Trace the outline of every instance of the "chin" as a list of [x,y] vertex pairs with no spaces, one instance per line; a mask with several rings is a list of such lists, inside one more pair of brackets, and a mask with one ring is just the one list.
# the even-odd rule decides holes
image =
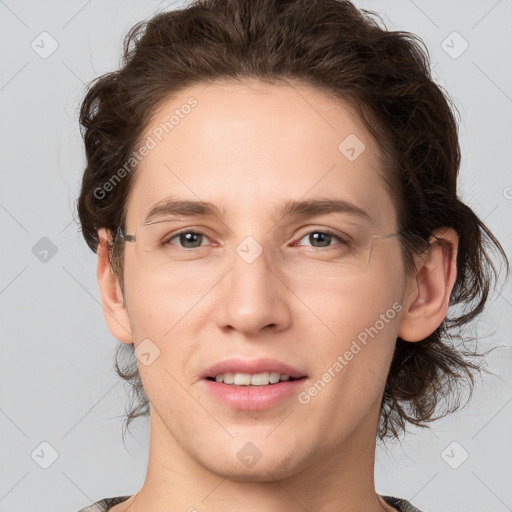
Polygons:
[[288,467],[284,467],[280,464],[265,463],[261,459],[255,466],[248,468],[244,468],[237,464],[235,466],[231,463],[221,467],[209,467],[210,471],[228,480],[238,482],[273,482],[287,478],[292,476],[298,472],[298,468]]
[[[197,454],[199,462],[210,471],[228,480],[242,482],[270,482],[290,477],[306,469],[308,457],[306,453],[302,454],[298,453],[296,442],[289,446],[281,444],[275,446],[263,437],[254,437],[254,442],[247,441],[233,440],[231,447],[225,447],[217,453],[206,453],[208,459],[204,460],[205,451]],[[233,452],[233,456],[228,455]]]

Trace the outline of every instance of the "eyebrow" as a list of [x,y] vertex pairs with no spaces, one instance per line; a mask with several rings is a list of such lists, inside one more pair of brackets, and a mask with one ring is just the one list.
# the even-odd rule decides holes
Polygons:
[[[335,213],[346,213],[365,220],[370,220],[370,215],[364,210],[350,201],[339,199],[312,199],[303,201],[289,200],[283,203],[276,213],[277,217],[281,219],[287,217],[295,217],[302,218]],[[192,217],[193,216],[212,216],[221,219],[225,217],[226,209],[224,205],[222,208],[210,202],[186,200],[179,200],[172,198],[166,198],[154,205],[148,212],[144,223],[149,223],[156,217],[164,215],[171,215]],[[277,220],[274,216],[273,221]]]

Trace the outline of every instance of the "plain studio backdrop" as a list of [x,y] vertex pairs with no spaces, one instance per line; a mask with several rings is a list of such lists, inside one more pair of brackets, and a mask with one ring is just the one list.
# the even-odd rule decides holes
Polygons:
[[[84,165],[84,155],[76,112],[88,81],[119,66],[122,38],[133,24],[159,11],[186,5],[178,2],[99,0],[46,1],[0,0],[0,99],[1,119],[0,228],[3,238],[0,271],[0,324],[3,332],[0,377],[0,511],[72,512],[101,498],[135,493],[144,480],[148,447],[148,418],[137,420],[124,446],[121,437],[122,416],[128,399],[124,385],[112,371],[114,349],[118,343],[105,326],[96,279],[96,257],[87,247],[72,216]],[[412,31],[427,43],[436,80],[449,92],[461,115],[460,130],[462,153],[460,193],[499,238],[508,254],[512,253],[512,173],[509,153],[512,145],[512,0],[356,0],[356,6],[379,12],[389,29]],[[473,401],[459,413],[434,423],[431,430],[416,430],[387,450],[377,447],[375,476],[377,492],[404,497],[426,512],[503,512],[512,509],[512,428],[512,291],[509,285],[496,294],[470,332],[480,338],[481,348],[499,345],[488,361],[497,376],[478,379]]]

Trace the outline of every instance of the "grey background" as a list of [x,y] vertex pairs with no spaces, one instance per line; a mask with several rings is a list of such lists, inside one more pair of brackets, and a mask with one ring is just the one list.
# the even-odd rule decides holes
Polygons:
[[[177,2],[73,0],[47,2],[0,0],[0,137],[2,168],[0,175],[0,223],[2,242],[0,273],[0,308],[3,352],[0,361],[0,511],[72,512],[101,498],[136,493],[144,480],[148,447],[148,419],[139,420],[124,447],[121,437],[122,417],[127,400],[126,390],[111,369],[116,341],[106,329],[97,286],[95,255],[88,250],[75,221],[74,204],[78,195],[84,159],[76,112],[88,81],[119,66],[122,37],[134,23],[164,9],[183,5]],[[419,0],[357,0],[356,5],[380,12],[389,29],[412,31],[422,37],[430,51],[436,79],[448,90],[461,114],[462,173],[459,192],[492,229],[510,255],[512,246],[512,178],[510,155],[512,128],[512,37],[512,0],[435,1]],[[497,375],[480,380],[471,404],[455,415],[434,423],[431,431],[415,431],[388,451],[378,448],[376,458],[376,491],[404,497],[426,512],[500,512],[512,509],[512,377],[512,292],[510,284],[498,293],[470,332],[481,337],[482,347],[500,345],[488,361]],[[39,52],[50,50],[52,41],[41,32],[47,31],[59,46],[53,54],[44,59],[31,46],[33,40]],[[459,53],[465,42],[451,32],[456,31],[470,46],[455,59],[446,52]],[[469,457],[455,470],[451,466],[461,462],[464,449]]]

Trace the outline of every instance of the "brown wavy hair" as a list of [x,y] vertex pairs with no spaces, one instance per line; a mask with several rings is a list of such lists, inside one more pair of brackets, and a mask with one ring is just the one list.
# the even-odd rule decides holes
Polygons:
[[[449,95],[431,78],[429,54],[422,40],[409,32],[388,30],[378,15],[341,0],[197,0],[180,10],[157,13],[152,19],[136,24],[125,37],[121,68],[92,80],[81,106],[80,121],[87,161],[77,207],[83,235],[90,249],[96,253],[99,241],[97,229],[105,227],[113,234],[118,226],[125,227],[126,205],[136,172],[136,167],[105,194],[104,184],[129,160],[158,105],[188,86],[217,79],[241,81],[256,79],[269,83],[294,82],[311,86],[353,106],[379,144],[384,156],[385,178],[398,215],[404,270],[413,272],[413,255],[428,249],[428,238],[437,227],[454,227],[459,237],[456,283],[451,294],[448,315],[430,337],[412,344],[398,338],[383,397],[378,429],[378,439],[398,438],[410,423],[421,427],[458,409],[463,390],[474,391],[474,372],[481,371],[485,355],[464,345],[475,340],[462,334],[463,328],[483,310],[493,283],[497,282],[500,274],[491,257],[491,250],[503,259],[508,277],[509,263],[503,248],[483,222],[456,194],[460,159],[458,129]],[[149,414],[149,402],[140,379],[133,345],[118,345],[114,366],[119,376],[132,386],[131,404],[125,419],[125,430],[135,418]],[[110,242],[111,267],[123,290],[123,243]]]

